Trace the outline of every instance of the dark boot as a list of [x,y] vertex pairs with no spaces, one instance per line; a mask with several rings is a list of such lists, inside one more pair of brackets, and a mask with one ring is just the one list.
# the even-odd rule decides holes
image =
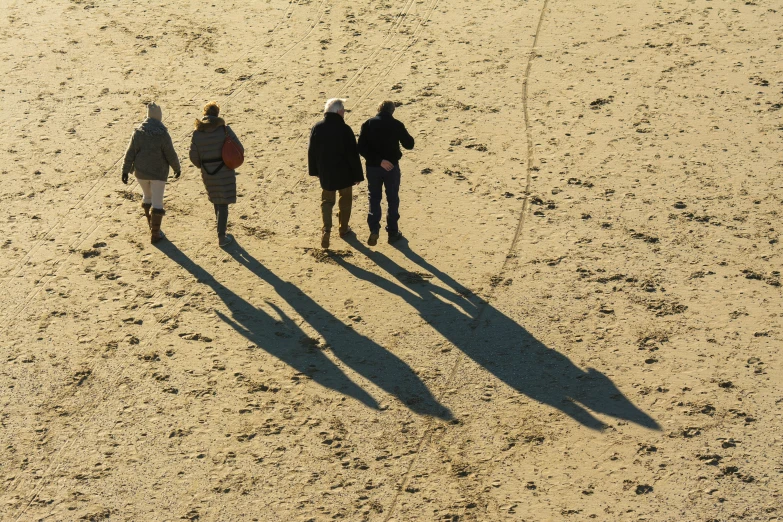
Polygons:
[[330,245],[330,229],[324,228],[322,229],[321,240],[321,247],[325,249],[328,249]]
[[217,225],[217,233],[219,238],[226,236],[228,213],[228,204],[216,204],[215,206]]
[[144,213],[148,223],[148,227],[151,226],[151,214],[150,212],[151,208],[151,204],[149,203],[142,203],[142,207],[144,211]]
[[163,235],[161,231],[161,227],[162,219],[165,214],[165,210],[161,209],[157,209],[153,208],[152,210],[150,222],[151,239],[151,243],[156,243],[163,239]]

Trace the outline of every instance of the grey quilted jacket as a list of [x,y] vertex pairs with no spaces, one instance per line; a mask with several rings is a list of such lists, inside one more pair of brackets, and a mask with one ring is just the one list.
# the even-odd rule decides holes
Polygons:
[[222,148],[226,133],[244,152],[244,148],[233,131],[221,117],[205,116],[200,120],[196,120],[189,152],[190,161],[197,167],[201,169],[202,179],[208,194],[210,202],[214,204],[231,204],[236,203],[236,171],[221,164]]
[[176,172],[181,172],[181,167],[172,140],[165,125],[158,120],[147,117],[134,131],[126,152],[122,171],[124,175],[134,172],[137,179],[167,181],[170,166]]

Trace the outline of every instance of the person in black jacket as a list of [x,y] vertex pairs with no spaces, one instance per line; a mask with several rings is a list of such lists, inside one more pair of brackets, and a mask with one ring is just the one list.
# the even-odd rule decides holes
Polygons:
[[395,106],[393,101],[382,101],[378,108],[378,114],[365,122],[362,126],[358,142],[359,153],[365,158],[369,193],[369,211],[367,220],[370,230],[368,243],[371,247],[377,244],[380,229],[382,192],[385,187],[388,208],[386,229],[390,243],[402,237],[398,227],[399,215],[399,191],[401,175],[399,162],[402,156],[400,145],[410,151],[414,146],[414,139],[408,132],[403,123],[393,117]]
[[351,127],[344,122],[344,99],[328,99],[324,111],[324,119],[315,124],[311,131],[308,149],[308,159],[309,175],[319,177],[322,193],[321,203],[323,224],[321,243],[322,248],[328,248],[332,222],[332,214],[337,195],[339,191],[338,217],[340,238],[352,232],[349,226],[352,202],[352,186],[365,180],[357,148],[356,138]]

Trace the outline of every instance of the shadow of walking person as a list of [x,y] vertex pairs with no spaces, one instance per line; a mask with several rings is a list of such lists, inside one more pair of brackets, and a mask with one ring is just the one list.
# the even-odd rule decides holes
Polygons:
[[[399,400],[415,413],[432,416],[448,420],[452,418],[451,412],[438,403],[424,384],[404,362],[378,344],[349,328],[291,283],[284,281],[247,253],[236,241],[225,249],[233,258],[266,283],[326,340],[329,350],[343,363]],[[235,330],[255,345],[322,385],[354,398],[371,408],[378,410],[383,409],[372,396],[352,380],[318,348],[300,341],[307,338],[306,333],[278,307],[269,301],[265,302],[282,319],[282,323],[275,317],[256,307],[217,281],[206,271],[169,241],[156,245],[162,252],[185,269],[200,282],[210,287],[230,311],[230,316],[216,310],[216,314]],[[276,334],[281,328],[288,331],[290,339]]]
[[420,380],[409,366],[395,355],[367,337],[361,335],[335,317],[294,285],[281,279],[254,258],[238,244],[233,244],[225,250],[237,261],[262,280],[269,284],[278,295],[283,299],[314,329],[325,339],[331,353],[347,366],[388,393],[396,397],[411,410],[416,413],[440,418],[446,420],[452,419],[451,412],[439,403],[424,383]]
[[163,253],[186,270],[200,283],[207,285],[224,303],[231,312],[231,318],[216,309],[214,313],[252,343],[290,366],[301,373],[307,375],[322,386],[333,389],[354,398],[372,409],[379,409],[379,405],[375,399],[353,381],[319,350],[311,346],[305,346],[300,341],[306,334],[283,311],[271,303],[267,303],[281,319],[272,316],[248,302],[216,280],[213,276],[170,242],[166,241],[154,245]]
[[353,237],[347,242],[395,278],[397,283],[340,259],[334,259],[351,274],[402,298],[419,313],[421,317],[464,354],[508,385],[530,398],[559,410],[585,426],[600,431],[606,426],[591,411],[634,423],[651,429],[660,430],[658,423],[624,396],[610,379],[595,369],[582,370],[564,355],[546,346],[520,325],[486,302],[471,303],[465,296],[470,293],[450,277],[433,266],[412,250],[407,242],[401,242],[395,246],[410,260],[446,285],[450,290],[435,286],[420,276],[411,278],[410,273],[382,253],[370,250]]

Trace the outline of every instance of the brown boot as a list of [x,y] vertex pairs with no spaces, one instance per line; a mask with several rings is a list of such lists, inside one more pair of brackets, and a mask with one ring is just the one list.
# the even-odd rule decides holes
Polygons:
[[165,210],[161,209],[157,209],[153,208],[152,210],[150,222],[151,239],[151,243],[156,243],[163,239],[163,235],[161,231],[161,225],[162,219],[165,214]]
[[150,211],[151,207],[151,204],[147,203],[142,203],[142,207],[144,211],[144,213],[148,223],[148,227],[151,226],[151,215]]
[[340,237],[344,237],[350,233],[351,231],[349,224],[352,206],[352,186],[339,191],[338,213],[339,229],[339,233]]
[[325,228],[322,229],[321,242],[321,247],[325,249],[329,248],[330,244],[330,230]]

